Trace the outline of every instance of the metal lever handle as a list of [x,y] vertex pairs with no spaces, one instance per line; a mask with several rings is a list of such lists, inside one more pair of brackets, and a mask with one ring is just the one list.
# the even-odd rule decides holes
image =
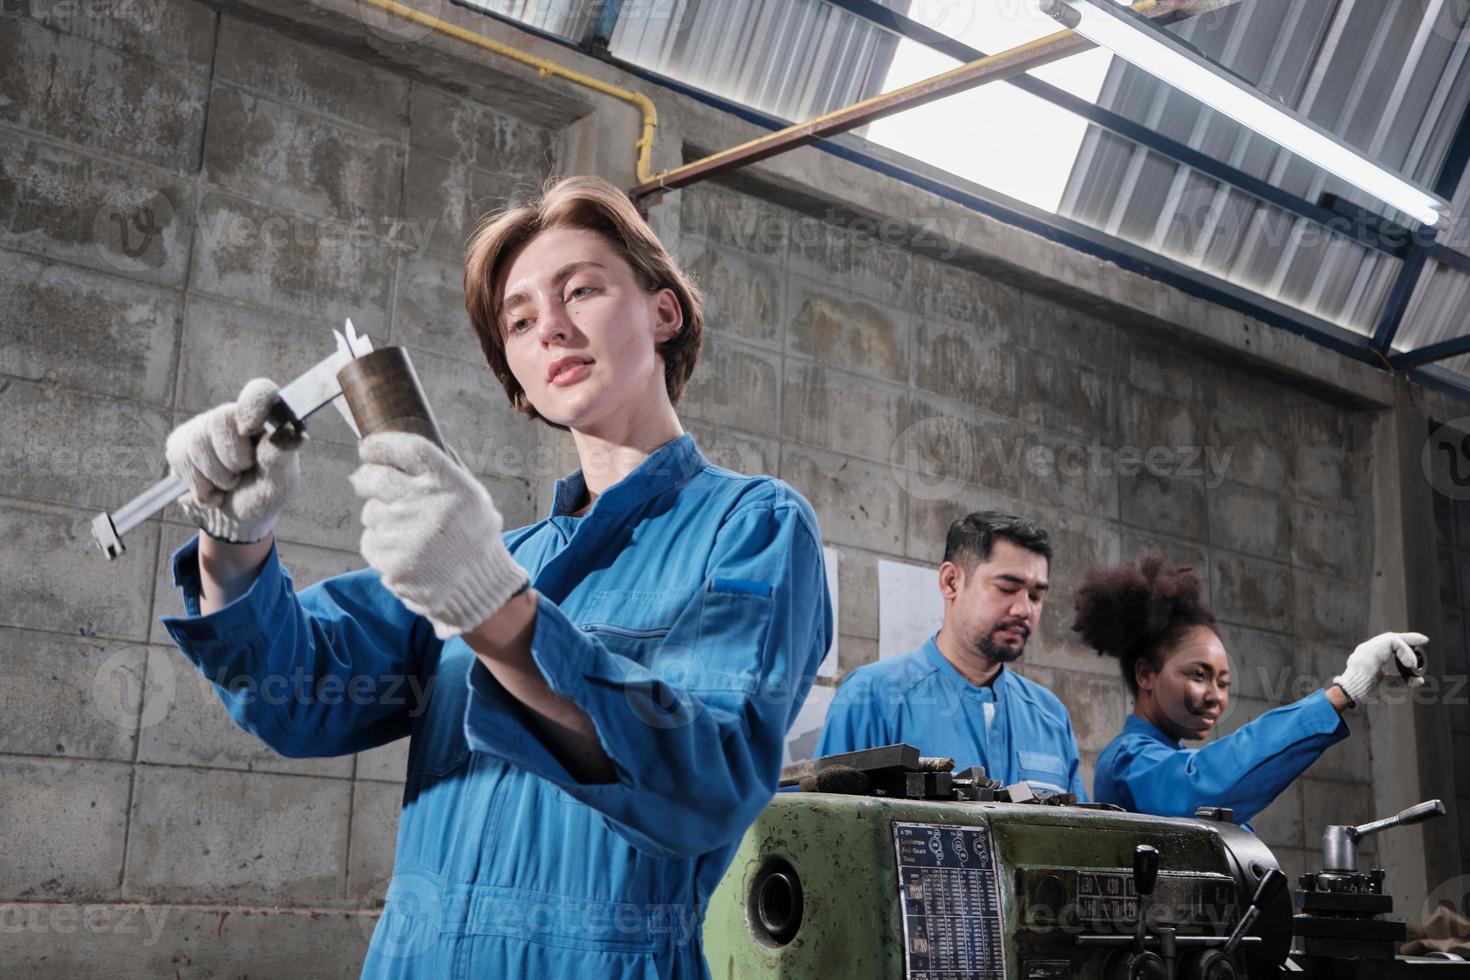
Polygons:
[[1139,897],[1151,896],[1155,889],[1160,862],[1160,855],[1156,848],[1146,844],[1137,846],[1134,853],[1134,866],[1133,877]]
[[1287,883],[1286,877],[1280,870],[1272,868],[1262,877],[1249,907],[1227,940],[1221,951],[1227,958],[1231,956],[1248,929],[1253,925],[1265,906],[1275,900]]
[[1148,900],[1155,890],[1160,863],[1160,855],[1158,850],[1152,846],[1144,844],[1136,847],[1134,853],[1133,876],[1137,897],[1137,921],[1135,927],[1134,940],[1135,952],[1142,953],[1145,947]]
[[1322,840],[1323,870],[1329,872],[1357,872],[1357,843],[1364,837],[1395,827],[1417,823],[1446,813],[1446,808],[1441,800],[1431,800],[1411,807],[1392,817],[1359,826],[1329,826],[1325,829]]
[[1356,841],[1364,837],[1397,826],[1405,826],[1425,821],[1434,817],[1443,815],[1448,811],[1441,800],[1436,799],[1424,802],[1404,810],[1395,816],[1348,829]]

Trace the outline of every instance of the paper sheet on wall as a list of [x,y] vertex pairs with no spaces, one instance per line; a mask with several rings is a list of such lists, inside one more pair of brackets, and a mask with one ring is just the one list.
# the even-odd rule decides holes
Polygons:
[[836,689],[819,683],[814,683],[803,706],[787,735],[783,755],[783,766],[812,758],[816,748],[825,719]]
[[838,676],[838,662],[839,614],[838,567],[839,555],[835,548],[823,547],[825,571],[832,609],[833,627],[830,646],[826,655],[819,666],[817,673],[818,677],[834,678]]
[[879,616],[879,660],[917,650],[937,631],[943,620],[943,600],[938,590],[937,568],[880,560],[878,564]]

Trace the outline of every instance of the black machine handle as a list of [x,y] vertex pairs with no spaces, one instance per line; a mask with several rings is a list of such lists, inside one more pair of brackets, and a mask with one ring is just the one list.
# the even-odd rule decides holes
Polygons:
[[1248,929],[1252,926],[1261,913],[1264,907],[1272,903],[1281,893],[1287,883],[1286,875],[1276,868],[1268,869],[1262,877],[1249,907],[1225,943],[1222,952],[1226,957],[1231,956]]
[[1160,864],[1160,855],[1157,849],[1150,845],[1145,844],[1135,847],[1133,865],[1133,874],[1136,891],[1140,897],[1151,896],[1155,890]]
[[1148,901],[1155,889],[1160,865],[1160,855],[1158,850],[1151,845],[1141,844],[1134,849],[1133,876],[1137,897],[1137,921],[1135,925],[1134,940],[1135,953],[1142,954],[1145,948]]

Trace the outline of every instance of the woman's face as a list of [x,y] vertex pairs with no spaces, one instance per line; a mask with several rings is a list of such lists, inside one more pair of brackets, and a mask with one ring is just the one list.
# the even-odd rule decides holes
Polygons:
[[1228,655],[1215,630],[1205,626],[1194,626],[1165,653],[1162,668],[1155,672],[1150,665],[1140,661],[1136,669],[1140,698],[1153,701],[1152,719],[1165,733],[1178,740],[1202,740],[1225,713],[1229,703],[1230,668]]
[[585,432],[605,425],[616,428],[660,399],[667,403],[663,364],[655,346],[676,335],[682,323],[682,311],[672,290],[645,291],[631,267],[600,234],[580,229],[565,228],[540,232],[512,255],[503,272],[501,327],[507,362],[534,409],[547,420]]

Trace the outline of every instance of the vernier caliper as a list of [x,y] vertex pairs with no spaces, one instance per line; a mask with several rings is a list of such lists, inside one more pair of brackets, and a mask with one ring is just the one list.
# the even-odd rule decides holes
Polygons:
[[[336,343],[335,351],[278,391],[278,399],[264,425],[263,437],[268,438],[281,429],[301,430],[309,416],[330,403],[334,403],[356,435],[357,426],[341,395],[338,372],[353,359],[374,351],[370,337],[356,335],[352,322],[348,318],[343,331],[333,331]],[[191,490],[186,484],[170,475],[112,513],[102,512],[93,518],[91,528],[93,539],[110,560],[125,551],[121,536]]]

